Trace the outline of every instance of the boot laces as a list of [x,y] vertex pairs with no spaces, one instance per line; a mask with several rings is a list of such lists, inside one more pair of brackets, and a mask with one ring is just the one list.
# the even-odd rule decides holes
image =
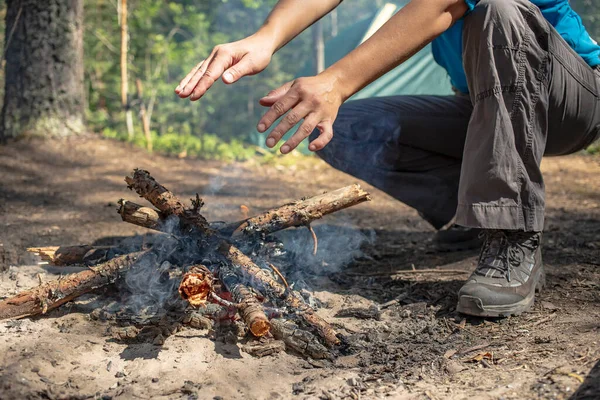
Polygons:
[[539,237],[538,233],[516,232],[498,230],[484,231],[480,234],[486,238],[482,248],[479,259],[477,273],[484,276],[491,270],[499,271],[501,277],[505,277],[507,281],[511,281],[511,274],[512,270],[520,266],[524,260],[526,255],[526,251],[532,252],[536,250],[539,245]]

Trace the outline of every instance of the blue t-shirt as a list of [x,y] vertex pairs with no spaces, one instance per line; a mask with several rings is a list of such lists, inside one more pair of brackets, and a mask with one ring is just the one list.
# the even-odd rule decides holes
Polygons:
[[[534,4],[539,7],[543,15],[572,48],[591,66],[600,65],[600,47],[590,36],[583,25],[580,17],[571,7],[568,0],[529,0]],[[468,93],[468,87],[462,61],[462,37],[463,19],[456,22],[453,26],[433,41],[432,46],[433,55],[437,63],[446,69],[450,77],[451,82],[454,87],[464,93]],[[469,8],[467,13],[473,9],[479,0],[465,0]]]

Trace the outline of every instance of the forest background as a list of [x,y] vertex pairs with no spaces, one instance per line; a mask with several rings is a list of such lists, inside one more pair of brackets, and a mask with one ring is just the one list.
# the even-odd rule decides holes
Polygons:
[[[216,45],[240,39],[256,31],[276,1],[270,0],[128,0],[128,37],[127,62],[129,94],[129,106],[124,108],[121,101],[121,67],[120,63],[122,0],[84,0],[84,70],[87,129],[105,136],[147,147],[148,138],[153,142],[153,150],[182,156],[230,160],[244,160],[255,155],[261,138],[253,129],[264,111],[256,101],[270,90],[298,76],[315,52],[314,26],[277,53],[269,67],[258,76],[245,78],[230,87],[219,81],[200,102],[191,102],[177,98],[173,91],[180,79]],[[371,15],[387,1],[383,0],[346,0],[331,14],[322,20],[320,28],[325,41],[356,22]],[[571,4],[580,14],[591,36],[600,40],[600,3],[596,0],[572,0]],[[144,135],[142,122],[138,115],[143,107],[150,131]],[[6,3],[0,5],[1,32],[5,32]],[[0,91],[4,90],[5,61],[3,56],[0,68]],[[128,133],[126,111],[127,107],[135,116]],[[1,37],[3,50],[10,31]],[[139,97],[136,93],[136,84],[141,90]]]

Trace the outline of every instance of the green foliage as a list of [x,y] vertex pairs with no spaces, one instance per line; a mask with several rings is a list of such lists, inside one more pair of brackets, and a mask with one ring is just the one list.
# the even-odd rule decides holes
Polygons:
[[[245,78],[230,86],[218,82],[198,103],[178,98],[174,93],[174,88],[193,66],[207,56],[215,45],[240,39],[257,31],[277,0],[128,0],[129,52],[128,56],[130,104],[135,114],[139,112],[140,102],[135,94],[135,79],[142,80],[144,92],[142,100],[148,109],[155,150],[174,154],[185,150],[189,156],[208,157],[209,152],[215,152],[212,158],[229,159],[242,159],[255,150],[253,146],[244,143],[253,141],[251,133],[265,110],[257,104],[259,98],[294,77],[312,55],[310,33],[306,32],[276,54],[269,68],[259,75]],[[144,141],[142,134],[133,139],[124,138],[125,119],[120,100],[120,33],[118,0],[85,0],[85,79],[87,87],[88,123],[93,130],[103,132],[105,136],[131,141]],[[373,10],[378,4],[367,0],[353,0],[351,7],[345,3],[340,7],[339,30]],[[136,130],[141,129],[140,119],[136,116],[134,122]],[[330,32],[332,28],[327,24],[326,32]],[[332,23],[330,19],[325,19],[326,24]]]

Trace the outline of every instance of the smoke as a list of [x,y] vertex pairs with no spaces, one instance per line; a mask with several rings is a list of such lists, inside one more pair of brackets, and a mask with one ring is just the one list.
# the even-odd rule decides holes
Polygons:
[[141,315],[145,317],[154,317],[163,315],[172,310],[182,309],[185,305],[178,295],[178,288],[182,273],[178,265],[186,265],[194,251],[190,243],[178,240],[173,236],[177,234],[177,218],[171,218],[166,221],[172,235],[154,235],[146,245],[152,245],[152,253],[139,259],[134,267],[128,271],[122,284],[127,293],[124,297],[124,304],[125,312],[132,315]]
[[318,239],[318,249],[316,255],[313,255],[314,245],[313,237],[307,228],[290,229],[273,234],[283,245],[285,252],[285,262],[283,266],[290,280],[296,282],[296,288],[299,284],[304,288],[310,288],[306,281],[319,276],[341,271],[357,259],[365,256],[363,248],[374,243],[376,235],[374,229],[361,230],[348,215],[336,215],[331,223],[322,223],[314,226],[313,228]]

